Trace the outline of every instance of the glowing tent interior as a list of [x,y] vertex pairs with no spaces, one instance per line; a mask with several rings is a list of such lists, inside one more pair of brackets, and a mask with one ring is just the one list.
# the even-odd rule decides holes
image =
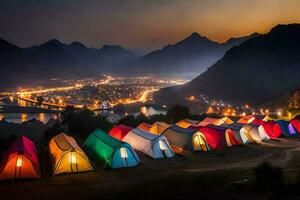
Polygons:
[[138,165],[140,161],[134,150],[132,148],[128,143],[118,140],[104,132],[98,129],[89,135],[84,145],[84,149],[85,149],[87,154],[96,161],[104,164],[104,167],[108,167],[112,169],[118,168],[131,167]]
[[88,157],[86,155],[76,142],[74,138],[63,133],[60,134],[52,138],[49,144],[49,150],[50,156],[52,163],[53,175],[56,175],[66,173],[72,173],[85,172],[93,170],[93,168],[89,161]]
[[122,140],[125,136],[132,128],[125,125],[118,125],[116,126],[109,131],[109,135],[119,140]]
[[40,164],[38,159],[36,147],[34,143],[30,140],[24,136],[21,136],[15,140],[10,146],[8,150],[4,153],[3,159],[0,166],[0,180],[11,179],[33,179],[37,178],[37,179],[41,178]]
[[132,145],[133,148],[155,159],[160,158],[169,158],[174,156],[174,154],[172,150],[166,137],[158,135],[155,135],[141,129],[137,128],[135,128],[130,131],[123,139],[123,141],[128,143]]
[[176,125],[174,125],[164,131],[162,135],[163,135],[167,138],[173,149],[175,153],[181,154],[185,151],[209,151],[210,149],[205,137],[205,135],[194,129],[190,128],[183,128]]

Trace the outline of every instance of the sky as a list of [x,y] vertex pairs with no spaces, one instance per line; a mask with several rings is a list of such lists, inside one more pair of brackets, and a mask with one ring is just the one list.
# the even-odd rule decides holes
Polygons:
[[248,35],[254,32],[265,33],[277,24],[300,23],[300,0],[23,0],[0,0],[0,37],[20,47],[27,47],[45,42],[54,38],[66,43],[77,41],[81,42],[90,47],[95,47],[99,48],[105,44],[117,44],[128,48],[150,50],[160,48],[165,45],[174,43],[186,37],[192,33],[196,32],[214,41],[223,42],[230,38]]

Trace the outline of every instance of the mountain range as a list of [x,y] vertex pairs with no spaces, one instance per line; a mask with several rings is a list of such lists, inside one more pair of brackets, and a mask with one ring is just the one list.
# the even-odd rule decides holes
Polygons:
[[228,50],[224,56],[200,75],[188,83],[180,86],[166,88],[161,90],[154,95],[155,101],[165,104],[174,104],[180,102],[184,102],[186,97],[193,96],[198,97],[201,95],[206,95],[213,99],[222,100],[226,102],[241,104],[242,103],[249,103],[253,105],[261,105],[281,96],[300,87],[300,24],[291,24],[289,25],[279,25],[275,27],[268,33],[251,38],[243,43]]
[[15,45],[11,44],[4,40],[0,40],[0,84],[2,88],[13,87],[21,85],[28,85],[48,82],[50,78],[63,77],[61,78],[92,76],[103,73],[121,63],[128,62],[136,58],[136,56],[128,50],[120,46],[116,46],[104,45],[101,49],[89,48],[78,42],[74,42],[70,44],[65,44],[55,39],[49,41],[45,43],[28,48],[20,48]]
[[89,48],[79,42],[74,42],[70,44],[63,43],[56,39],[52,39],[45,43],[27,48],[20,48],[0,38],[0,89],[9,87],[26,86],[41,84],[46,84],[51,78],[88,77],[100,74],[106,73],[122,75],[135,75],[148,74],[173,75],[183,76],[184,73],[189,73],[198,74],[202,72],[209,66],[214,63],[224,55],[226,51],[232,47],[240,44],[248,39],[259,35],[255,33],[249,36],[238,38],[233,38],[222,44],[212,41],[207,38],[196,33],[192,33],[190,36],[175,44],[165,46],[160,50],[156,50],[143,56],[139,56],[129,50],[117,45],[105,45],[101,48]]
[[235,46],[239,45],[250,38],[255,37],[259,35],[258,33],[254,33],[248,36],[237,38],[232,38],[227,41],[223,43],[212,41],[205,37],[195,32],[186,38],[172,45],[168,45],[159,50],[156,50],[146,55],[127,64],[125,62],[125,67],[121,65],[119,71],[126,73],[127,72],[131,73],[133,70],[135,73],[142,74],[147,73],[171,75],[195,74],[197,75],[203,72],[210,66],[218,60],[223,57],[226,51]]

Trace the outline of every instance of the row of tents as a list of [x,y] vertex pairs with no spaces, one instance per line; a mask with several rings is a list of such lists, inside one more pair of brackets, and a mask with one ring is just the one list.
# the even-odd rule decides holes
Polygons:
[[[170,158],[177,154],[183,154],[186,152],[219,150],[229,147],[254,142],[259,143],[266,140],[275,139],[283,135],[288,136],[297,136],[300,132],[300,120],[295,119],[290,122],[281,120],[275,121],[265,121],[254,116],[246,116],[235,122],[231,119],[227,117],[221,118],[206,118],[202,121],[198,121],[186,119],[172,125],[162,122],[156,122],[153,124],[142,123],[137,128],[133,128],[123,125],[118,125],[113,128],[107,133],[98,129],[91,133],[81,148],[74,138],[63,133],[57,135],[50,140],[49,147],[49,153],[52,166],[53,175],[93,171],[95,166],[99,167],[115,169],[116,168],[133,167],[139,164],[140,160],[136,152],[136,150],[154,159]],[[0,165],[0,180],[13,179],[41,178],[41,171],[36,147],[34,143],[23,135],[11,144],[8,150],[4,153],[2,161]]]

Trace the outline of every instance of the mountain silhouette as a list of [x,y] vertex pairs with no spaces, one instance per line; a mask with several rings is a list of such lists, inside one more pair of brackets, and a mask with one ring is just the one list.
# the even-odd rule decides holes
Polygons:
[[300,88],[300,36],[300,24],[292,24],[288,25],[279,25],[273,28],[269,33],[252,38],[226,52],[225,56],[209,68],[202,74],[190,82],[182,86],[163,89],[156,94],[155,99],[160,102],[170,104],[184,101],[183,99],[191,95],[197,96],[206,95],[211,98],[239,104],[246,102],[255,105],[260,105],[265,103],[286,93],[295,89]]
[[75,41],[70,44],[63,43],[56,39],[52,39],[42,44],[33,46],[28,48],[20,48],[4,40],[0,40],[0,88],[34,85],[36,83],[47,83],[50,78],[73,78],[88,77],[105,73],[117,74],[140,75],[152,73],[158,73],[162,75],[182,75],[185,73],[196,73],[198,74],[222,57],[226,51],[233,46],[238,45],[248,39],[257,35],[231,39],[224,43],[217,43],[197,33],[192,33],[190,36],[173,45],[166,45],[163,49],[152,52],[140,58],[130,51],[118,45],[105,45],[100,48],[90,48],[79,42]]
[[56,39],[52,39],[40,45],[36,45],[28,48],[20,48],[0,38],[0,89],[10,87],[12,88],[20,85],[27,86],[36,83],[42,82],[47,83],[50,78],[55,78],[59,77],[63,78],[74,77],[78,78],[111,72],[115,66],[121,63],[128,62],[136,58],[136,56],[128,50],[122,47],[105,45],[100,49],[87,47],[81,43],[76,41],[70,44],[65,44]]
[[124,68],[124,72],[129,72],[133,71],[137,73],[157,73],[171,75],[179,75],[192,73],[197,74],[204,72],[207,68],[213,64],[218,60],[223,57],[226,51],[234,46],[238,45],[249,39],[258,35],[257,33],[249,36],[238,38],[233,38],[224,43],[220,43],[212,41],[205,37],[195,32],[191,34],[191,35],[175,44],[166,46],[159,50],[154,51],[142,57],[134,62],[128,64],[129,67]]

